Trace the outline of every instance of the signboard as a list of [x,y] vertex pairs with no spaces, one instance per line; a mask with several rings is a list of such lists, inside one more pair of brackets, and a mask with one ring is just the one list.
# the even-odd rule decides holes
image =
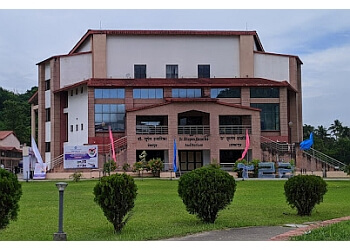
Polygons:
[[64,146],[64,169],[94,168],[98,168],[98,146],[96,145],[85,145],[83,146]]

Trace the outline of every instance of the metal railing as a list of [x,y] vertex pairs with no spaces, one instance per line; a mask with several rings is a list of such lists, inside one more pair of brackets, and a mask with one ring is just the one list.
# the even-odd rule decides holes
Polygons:
[[344,170],[344,169],[346,166],[347,165],[343,163],[323,153],[312,148],[305,150],[302,152],[309,156],[334,168],[336,170]]
[[178,134],[183,134],[194,135],[198,134],[209,135],[210,133],[210,126],[208,125],[185,125],[181,126],[178,126]]
[[63,154],[62,154],[58,156],[53,159],[47,163],[47,169],[49,170],[53,170],[54,168],[63,164]]
[[136,125],[136,134],[147,134],[145,135],[152,134],[168,134],[168,126],[159,126],[153,125],[155,126],[149,125]]
[[284,143],[282,142],[277,142],[265,137],[261,136],[261,148],[266,150],[267,149],[275,152],[282,153],[291,153],[295,152],[295,144]]
[[248,133],[251,134],[251,125],[220,125],[219,128],[219,134],[245,134],[245,133],[248,128]]

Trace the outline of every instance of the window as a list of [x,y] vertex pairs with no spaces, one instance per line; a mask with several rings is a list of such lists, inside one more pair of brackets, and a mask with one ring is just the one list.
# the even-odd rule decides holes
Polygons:
[[96,88],[94,91],[95,98],[98,99],[110,99],[112,98],[121,99],[125,98],[125,89],[123,88],[106,89],[102,89]]
[[133,98],[136,99],[162,99],[163,97],[163,89],[159,88],[146,88],[142,89],[133,89]]
[[98,131],[108,131],[108,127],[111,126],[112,131],[120,132],[124,131],[125,127],[125,105],[123,104],[95,104],[95,130]]
[[178,65],[166,65],[166,78],[178,78]]
[[175,98],[200,98],[202,95],[201,91],[202,92],[200,88],[192,89],[185,89],[175,88],[177,89],[172,89],[172,97]]
[[77,132],[79,127],[77,123],[76,125],[76,130]]
[[50,148],[50,142],[45,142],[45,152],[50,152],[51,151]]
[[276,131],[280,130],[279,116],[279,104],[277,103],[251,103],[251,107],[258,108],[262,110],[261,113],[261,130],[266,131]]
[[46,80],[45,81],[45,91],[48,90],[50,90],[50,79]]
[[82,86],[81,88],[81,93],[85,92],[84,91],[84,88]]
[[78,88],[75,89],[76,95],[78,95]]
[[239,88],[212,88],[211,91],[211,98],[240,98],[241,96],[241,89]]
[[279,98],[279,88],[271,88],[261,87],[259,88],[250,88],[250,97],[253,98]]
[[134,78],[137,79],[142,79],[146,78],[146,65],[134,65]]
[[73,96],[73,90],[71,90],[70,95],[71,96]]
[[83,131],[84,125],[83,127],[83,122],[81,125],[81,131]]
[[50,113],[50,108],[46,108],[48,109],[45,109],[45,121],[48,122],[51,120]]
[[73,125],[70,125],[70,132],[73,132]]
[[210,78],[210,65],[198,65],[198,78]]

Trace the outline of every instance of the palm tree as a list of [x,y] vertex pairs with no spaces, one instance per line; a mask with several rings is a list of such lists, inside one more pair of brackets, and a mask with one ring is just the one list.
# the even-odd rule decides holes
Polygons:
[[328,130],[330,130],[333,135],[334,136],[337,141],[339,137],[342,133],[343,132],[343,128],[342,124],[339,120],[335,120],[333,124],[332,123]]

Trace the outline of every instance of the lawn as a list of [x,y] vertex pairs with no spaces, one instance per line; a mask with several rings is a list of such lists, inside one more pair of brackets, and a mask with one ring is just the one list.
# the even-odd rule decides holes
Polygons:
[[[339,217],[348,216],[350,212],[350,181],[328,181],[328,191],[324,198],[324,202],[317,206],[311,216],[301,217],[297,216],[297,212],[289,207],[285,200],[283,187],[285,180],[271,180],[237,181],[237,189],[233,201],[228,208],[220,212],[218,218],[214,224],[206,224],[187,212],[177,193],[178,180],[145,179],[141,180],[137,179],[138,193],[132,216],[120,234],[114,234],[112,225],[107,221],[98,205],[94,203],[93,188],[98,180],[84,180],[76,183],[69,181],[64,196],[64,231],[67,235],[67,240],[74,241],[96,241],[119,240],[127,241],[142,240],[153,240],[162,239],[204,231],[235,227],[290,224],[326,220]],[[53,181],[36,181],[34,182],[22,182],[23,194],[20,201],[20,209],[17,221],[12,221],[8,227],[0,232],[0,240],[19,241],[51,241],[54,233],[58,231],[58,192]]]

